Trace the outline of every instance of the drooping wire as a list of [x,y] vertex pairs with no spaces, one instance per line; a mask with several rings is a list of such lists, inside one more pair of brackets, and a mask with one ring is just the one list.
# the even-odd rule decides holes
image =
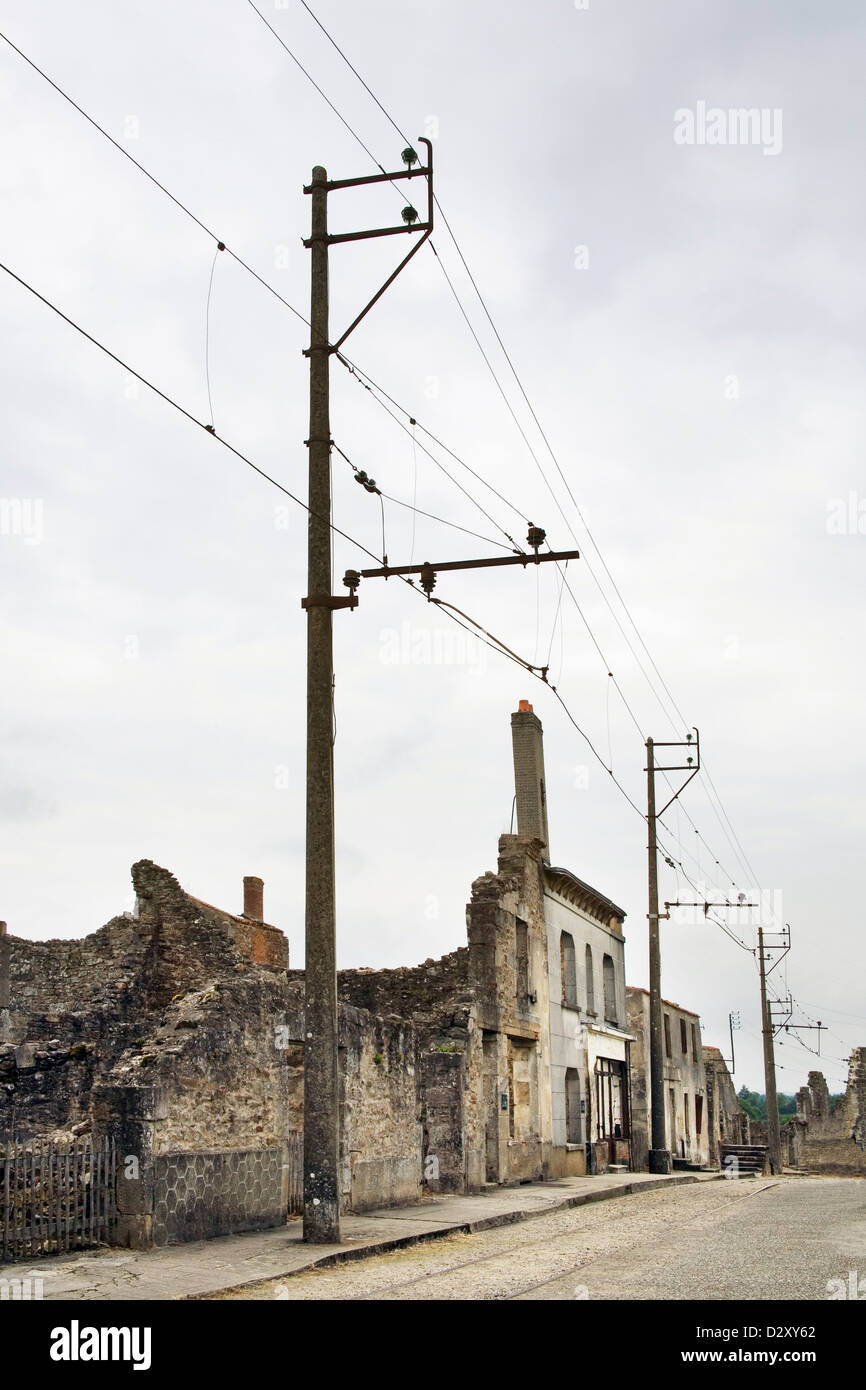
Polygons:
[[[512,548],[495,539],[476,532],[422,509],[413,507],[413,505],[389,494],[383,490],[376,488],[381,496],[390,503],[413,511],[442,525],[501,549],[514,553]],[[361,471],[337,443],[332,441],[333,446],[344,459],[357,477]]]
[[215,424],[211,390],[210,367],[210,310],[215,267],[222,244],[221,242],[215,250],[210,272],[206,304],[205,327],[205,357],[206,379],[210,423],[215,430]]
[[[449,220],[436,196],[435,204],[510,371],[585,531],[627,619],[633,630],[674,711],[683,725],[689,726],[650,651],[636,623],[593,535],[496,325]],[[507,398],[497,375],[484,350],[455,288],[431,241],[431,249],[436,256],[451,291],[499,391],[521,434],[566,524],[567,520],[530,443]],[[300,0],[304,8],[337,52],[392,127],[407,144],[411,142],[337,42],[305,0]],[[724,806],[707,768],[707,778],[736,843],[735,855],[741,862],[752,882],[757,885],[759,881],[734,831]],[[651,690],[656,693],[654,688],[591,567],[587,562],[587,567]],[[665,718],[670,717],[660,701]]]
[[[36,72],[61,96],[101,134],[121,153],[162,192],[177,206],[188,216],[208,235],[215,241],[219,241],[215,233],[210,230],[203,221],[196,216],[184,203],[168,190],[163,184],[132,156],[128,150],[121,145],[96,121],[76,102],[56,83],[40,68],[19,48],[4,34],[0,33],[0,35],[8,45]],[[440,213],[458,252],[458,253],[466,268],[468,274],[481,303],[485,313],[488,318],[505,355],[511,369],[526,400],[534,419],[535,419],[549,452],[554,460],[561,475],[562,476],[573,502],[585,527],[586,524],[580,512],[575,499],[568,488],[567,480],[564,477],[549,443],[540,425],[537,420],[524,390],[511,361],[505,349],[501,339],[496,329],[482,296],[481,295],[476,283],[469,270],[468,264],[466,262],[461,249],[458,244],[447,218],[442,210],[437,198],[437,206],[439,207]],[[293,315],[305,323],[309,322],[305,315],[298,310],[291,304],[271,285],[258,274],[250,265],[234,252],[232,251],[223,243],[222,246],[229,251],[229,253],[235,261],[251,275],[278,300],[282,303],[284,307],[288,308]],[[597,544],[588,527],[586,527],[587,533],[595,549],[598,554],[602,564],[611,581],[612,584],[628,617],[634,628],[637,635],[653,666],[669,697],[676,708],[675,703],[660,674],[643,640],[639,631],[634,623],[634,621],[629,614],[624,601],[605,563]],[[730,828],[731,832],[737,840],[737,844],[739,845],[739,841],[733,830],[733,826],[731,826],[729,818],[722,803],[717,790],[708,772],[708,778],[714,794],[719,803],[719,806]],[[352,129],[348,122],[347,123],[341,115],[340,118],[353,135],[358,141],[372,160],[376,167],[382,170],[382,167],[372,154]],[[646,675],[641,664],[637,658],[636,654],[621,626],[615,614],[613,615],[621,631],[638,665],[646,678]],[[605,602],[613,614],[613,612],[610,603],[603,591],[588,563],[587,564],[587,568],[592,576],[594,581],[599,589]],[[300,63],[298,65],[310,81],[314,81]],[[552,489],[550,489],[550,485],[541,469],[539,463],[539,468],[553,497]],[[343,365],[347,365],[351,370],[354,365],[346,358]],[[317,84],[313,83],[314,85],[326,101],[328,100],[321,91]],[[509,536],[507,532],[503,531],[503,533],[509,541],[510,540],[514,545],[513,539]],[[752,874],[753,880],[756,881],[756,877],[747,862],[747,867]],[[454,289],[452,284],[452,291],[459,304],[459,297]],[[554,498],[558,508],[563,516],[562,509],[554,495]],[[282,40],[279,39],[279,35],[273,30],[274,35],[282,45]],[[332,105],[332,103],[328,102],[329,106],[332,106],[336,114],[340,114]],[[259,13],[259,17],[267,24],[263,16]],[[486,482],[483,478],[484,485],[490,487],[491,485]],[[297,62],[293,53],[289,55]],[[393,121],[392,120],[395,129],[400,130]],[[525,435],[520,426],[518,421],[518,426],[521,430],[521,433]],[[496,380],[501,392],[501,384]],[[652,690],[653,688],[651,682],[648,681]],[[345,58],[341,50],[338,50],[344,58]],[[433,460],[437,463],[437,465],[441,467],[437,460]],[[465,313],[461,304],[461,311]],[[530,452],[533,452],[530,445]],[[741,852],[744,858],[744,851]],[[286,47],[283,43],[282,47]],[[137,375],[136,373],[132,373],[133,375]],[[458,488],[461,485],[457,484]],[[715,813],[715,807],[713,807],[714,811]],[[716,863],[721,862],[717,860]],[[190,418],[194,418],[191,415]],[[212,429],[211,432],[215,432]],[[467,467],[469,465],[463,465]],[[465,489],[462,489],[465,493]],[[496,489],[490,489],[494,491]],[[538,463],[537,457],[536,462]],[[267,27],[272,27],[268,25]],[[730,835],[728,837],[730,840]],[[310,11],[311,15],[312,11]],[[446,277],[447,279],[447,272]]]
[[413,479],[412,522],[410,553],[410,565],[414,563],[414,556],[416,529],[418,467],[416,438],[415,433],[415,423],[414,418],[411,422],[412,432]]

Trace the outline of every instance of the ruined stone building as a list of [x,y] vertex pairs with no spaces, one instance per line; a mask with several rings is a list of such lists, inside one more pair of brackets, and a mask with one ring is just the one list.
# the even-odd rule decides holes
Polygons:
[[709,1152],[709,1163],[711,1167],[719,1167],[723,1146],[747,1146],[753,1142],[749,1118],[740,1105],[731,1075],[718,1047],[704,1045],[703,1049]]
[[[643,991],[626,990],[622,908],[572,871],[551,863],[541,723],[523,701],[511,717],[517,832],[499,837],[496,869],[475,879],[466,913],[467,945],[416,967],[338,972],[342,1206],[355,1211],[419,1200],[426,1194],[646,1165],[646,1123]],[[118,1157],[116,1237],[120,1243],[157,1244],[280,1223],[297,1204],[303,1112],[304,975],[289,967],[289,942],[264,919],[262,880],[245,878],[243,912],[227,912],[188,894],[169,871],[143,859],[131,868],[137,906],[81,940],[30,941],[0,932],[0,1161],[6,1145],[79,1136],[113,1140]],[[680,1156],[705,1163],[710,1154],[704,1098],[710,1098],[695,1015],[669,1005],[671,1141]]]
[[[710,1162],[710,1128],[707,1113],[707,1081],[698,1014],[663,999],[663,1025],[666,1144],[674,1160],[702,1167]],[[629,986],[627,992],[628,1021],[634,1040],[631,1051],[633,1159],[635,1167],[647,1168],[651,1134],[651,1102],[649,1082],[650,995],[645,989]]]
[[797,1092],[797,1116],[782,1130],[783,1140],[788,1140],[788,1161],[809,1171],[839,1174],[866,1175],[866,1047],[858,1047],[851,1053],[845,1094],[833,1104],[824,1075],[817,1071],[810,1072],[807,1085]]

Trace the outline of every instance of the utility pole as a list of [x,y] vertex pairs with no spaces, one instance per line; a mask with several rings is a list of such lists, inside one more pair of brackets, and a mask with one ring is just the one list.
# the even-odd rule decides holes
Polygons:
[[304,1240],[315,1243],[340,1243],[338,1021],[336,968],[333,753],[333,669],[331,543],[329,368],[330,354],[327,219],[327,174],[319,165],[312,174],[311,257],[311,299],[309,453],[308,595],[304,603],[307,613],[306,871],[305,947],[304,1159]]
[[[340,1243],[338,1014],[336,964],[333,743],[333,610],[358,606],[355,595],[332,595],[329,376],[330,358],[433,231],[432,145],[426,140],[428,167],[415,169],[419,157],[412,148],[403,151],[404,171],[330,182],[325,169],[317,165],[304,192],[311,196],[311,237],[303,243],[311,252],[311,338],[306,354],[310,360],[308,586],[302,606],[307,612],[306,872],[305,943],[304,1146],[304,1240],[313,1243]],[[424,233],[336,343],[329,342],[329,248],[332,243],[418,232]],[[334,235],[328,233],[327,200],[331,190],[412,178],[414,174],[428,177],[428,219],[422,224],[414,207],[404,207],[401,226]]]
[[735,1075],[734,1030],[739,1030],[741,1026],[740,1015],[739,1011],[729,1011],[729,1030],[731,1046],[731,1075]]
[[763,1045],[769,1155],[771,1173],[777,1175],[782,1172],[780,1131],[776,1084],[773,1033],[773,1027],[767,995],[764,941],[763,927],[758,927],[760,982],[761,994]]
[[663,1069],[664,1065],[661,981],[661,968],[658,891],[654,744],[652,738],[647,738],[648,870],[649,899],[648,906],[649,938],[650,1030],[651,1140],[649,1155],[649,1172],[665,1174],[671,1172],[671,1155],[666,1142],[665,1106]]
[[[433,232],[433,162],[431,141],[422,137],[427,153],[427,167],[418,167],[417,151],[408,146],[402,153],[405,170],[331,181],[323,167],[314,167],[311,184],[303,189],[312,198],[311,235],[304,243],[311,251],[311,308],[310,369],[308,590],[301,602],[308,619],[307,662],[307,718],[304,1114],[304,1240],[313,1243],[340,1243],[338,1011],[336,964],[333,744],[333,610],[358,607],[357,589],[362,577],[420,574],[420,584],[430,602],[437,571],[486,567],[492,564],[534,564],[579,558],[578,551],[538,553],[546,532],[530,524],[527,542],[533,553],[519,552],[506,558],[387,568],[363,571],[346,571],[347,595],[332,595],[329,376],[330,360]],[[332,244],[421,232],[421,236],[335,343],[330,341],[328,302],[328,254]],[[423,223],[412,204],[402,208],[402,225],[333,234],[328,233],[327,200],[330,192],[372,184],[413,179],[427,179],[427,218]],[[379,492],[373,480],[357,473],[369,492]],[[547,668],[527,667],[546,679]]]
[[[651,1141],[648,1158],[650,1173],[669,1174],[672,1166],[671,1152],[667,1145],[664,1085],[664,1053],[662,1009],[657,850],[657,820],[679,795],[699,769],[699,738],[694,745],[690,733],[685,742],[655,744],[651,737],[646,740],[647,762],[648,891],[650,1018],[650,1047]],[[655,772],[687,769],[691,773],[682,786],[660,811],[656,811]],[[688,757],[686,766],[660,767],[655,760],[656,747],[695,747],[697,764],[692,756]],[[663,917],[670,918],[667,910]]]

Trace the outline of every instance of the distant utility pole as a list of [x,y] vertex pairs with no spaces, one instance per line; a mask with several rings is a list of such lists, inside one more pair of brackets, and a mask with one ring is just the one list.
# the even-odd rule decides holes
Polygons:
[[729,1030],[731,1046],[731,1076],[735,1075],[734,1031],[741,1029],[740,1011],[731,1011],[729,1014]]
[[[404,171],[329,182],[324,167],[314,167],[311,184],[303,189],[312,199],[311,236],[304,244],[311,250],[311,305],[310,374],[308,591],[301,605],[307,612],[307,723],[304,1116],[304,1240],[313,1243],[340,1243],[338,1014],[336,956],[333,747],[333,610],[358,606],[356,591],[362,575],[353,570],[346,573],[347,595],[332,594],[329,377],[330,359],[433,232],[432,144],[421,137],[427,149],[427,167],[414,168],[419,158],[413,148],[403,150]],[[335,343],[329,341],[328,257],[331,244],[417,232],[424,233]],[[402,225],[332,235],[328,233],[327,198],[332,191],[414,177],[427,178],[427,221],[419,223],[417,210],[410,205],[402,210]],[[578,558],[578,551],[538,554],[546,535],[541,528],[530,526],[528,541],[534,552],[505,558],[363,571],[363,576],[417,573],[429,600],[438,569],[475,568],[492,564],[529,564]]]
[[[775,1069],[774,1044],[775,1034],[783,1029],[787,1032],[818,1031],[818,1055],[820,1055],[820,1033],[827,1030],[820,1020],[813,1024],[796,1024],[791,1022],[794,1001],[789,993],[784,999],[768,998],[766,980],[791,948],[791,928],[786,923],[781,931],[767,933],[760,927],[758,931],[762,1018],[769,1155],[771,1170],[774,1174],[782,1172],[780,1124],[778,1110]],[[771,967],[767,968],[766,963],[774,952],[779,954]],[[779,937],[777,942],[768,941],[768,936]],[[774,1003],[778,1012],[774,1015]]]
[[[695,728],[695,743],[689,733],[684,743],[656,743],[649,737],[646,742],[647,760],[648,890],[650,1020],[651,1143],[649,1153],[649,1172],[665,1174],[671,1171],[671,1153],[667,1146],[665,1108],[663,1023],[662,1010],[657,851],[657,821],[697,773],[700,765],[699,736]],[[691,774],[660,811],[656,811],[655,772],[687,770]],[[655,749],[661,747],[694,747],[697,760],[689,755],[686,764],[663,768],[655,762]]]

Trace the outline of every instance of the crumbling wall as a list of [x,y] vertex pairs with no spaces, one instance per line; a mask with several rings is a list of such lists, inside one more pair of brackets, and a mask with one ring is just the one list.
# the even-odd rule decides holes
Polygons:
[[[487,1182],[537,1180],[551,1174],[552,1128],[550,1069],[549,981],[541,840],[517,835],[500,836],[497,872],[482,875],[474,881],[467,916],[470,979],[477,1003],[477,1026],[483,1033],[474,1049],[473,1104],[473,1133],[479,1171],[483,1162]],[[520,1095],[519,1117],[513,1102]]]
[[[380,1025],[383,1020],[395,1025],[399,1016],[411,1022],[415,1038],[414,1072],[416,1080],[422,1183],[428,1192],[462,1191],[483,1185],[483,1118],[481,1114],[480,1041],[475,1024],[475,995],[469,980],[469,949],[463,947],[437,960],[429,959],[419,966],[383,970],[359,969],[338,972],[338,990],[341,1000],[371,1011]],[[368,1186],[361,1178],[366,1160],[354,1159],[353,1208],[358,1209],[359,1194]]]
[[651,1146],[651,1106],[648,1047],[649,1037],[649,997],[644,991],[627,988],[626,993],[627,1030],[634,1038],[629,1047],[631,1159],[633,1171],[647,1171],[649,1167],[649,1150]]
[[742,1145],[751,1143],[749,1119],[740,1104],[730,1073],[719,1049],[710,1045],[702,1048],[705,1070],[709,1151],[709,1164],[714,1167],[719,1167],[721,1162],[721,1146],[727,1144]]
[[382,969],[362,968],[338,971],[338,991],[340,998],[353,1005],[377,1014],[393,1014],[408,1020],[435,1018],[447,1012],[460,996],[468,999],[469,981],[469,953],[467,948],[460,948],[436,960],[429,959],[419,966]]
[[826,1081],[821,1072],[809,1072],[808,1085],[797,1092],[796,1151],[797,1162],[811,1171],[843,1174],[866,1174],[866,1047],[853,1049],[849,1062],[849,1072],[845,1095],[833,1107]]

